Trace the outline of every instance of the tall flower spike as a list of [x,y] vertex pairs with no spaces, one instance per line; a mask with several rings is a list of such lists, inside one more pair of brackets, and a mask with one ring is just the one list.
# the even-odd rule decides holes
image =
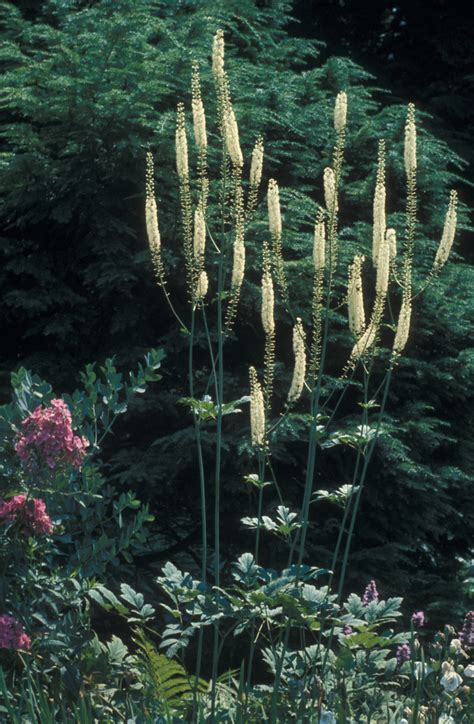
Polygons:
[[224,79],[224,34],[222,30],[218,30],[214,36],[212,58],[212,69],[214,77],[217,83],[222,83]]
[[325,263],[325,246],[326,240],[325,223],[321,218],[316,221],[314,230],[313,259],[314,267],[316,271],[324,269]]
[[178,176],[182,182],[189,178],[188,151],[184,117],[184,105],[179,102],[177,112],[176,139],[176,163]]
[[293,348],[295,361],[292,381],[288,395],[288,405],[297,401],[301,395],[304,385],[306,370],[305,335],[301,319],[297,318],[296,323],[293,329]]
[[230,102],[228,102],[224,111],[224,132],[227,151],[231,159],[233,165],[239,168],[243,166],[243,158],[239,138],[239,132],[235,114]]
[[338,133],[344,130],[346,125],[347,117],[347,94],[343,91],[337,94],[334,111],[334,125],[335,129]]
[[260,136],[256,142],[252,154],[250,172],[250,185],[254,187],[258,187],[260,183],[262,175],[263,163],[263,157],[264,149],[263,144],[263,140]]
[[193,123],[194,135],[196,144],[200,151],[206,151],[207,145],[206,118],[200,88],[199,73],[197,65],[193,65],[192,84],[192,105]]
[[396,333],[393,348],[393,354],[396,356],[402,353],[408,340],[410,328],[411,315],[412,307],[410,298],[404,295],[399,315]]
[[394,228],[389,228],[386,232],[386,240],[388,244],[390,256],[390,260],[392,261],[396,258],[397,252],[397,245],[396,232]]
[[332,168],[326,167],[324,170],[324,175],[323,179],[324,183],[324,190],[325,204],[327,209],[330,214],[336,213],[337,209],[336,188],[335,174]]
[[363,334],[365,327],[365,316],[362,281],[362,265],[364,261],[364,256],[360,255],[356,255],[349,271],[348,298],[348,307],[349,327],[356,340]]
[[193,238],[194,256],[197,262],[202,262],[205,254],[205,248],[206,232],[204,215],[201,206],[198,206],[195,211],[194,216],[194,240]]
[[268,193],[267,197],[268,207],[268,214],[270,234],[274,238],[281,238],[282,232],[282,225],[280,207],[278,183],[274,179],[270,179],[268,185]]
[[408,107],[405,130],[404,158],[406,174],[408,178],[416,171],[417,164],[416,145],[415,105],[411,102]]
[[258,380],[256,371],[254,367],[250,367],[249,371],[250,383],[250,412],[251,434],[251,441],[253,446],[263,447],[265,444],[265,410],[263,394],[261,386]]
[[386,201],[385,178],[385,145],[383,139],[379,143],[377,176],[374,196],[373,209],[373,236],[372,257],[374,266],[378,267],[378,257],[385,238],[386,226],[386,212],[385,207]]
[[439,270],[446,262],[453,244],[456,230],[457,218],[457,195],[456,191],[451,191],[448,209],[446,215],[441,241],[437,251],[434,263],[435,270]]

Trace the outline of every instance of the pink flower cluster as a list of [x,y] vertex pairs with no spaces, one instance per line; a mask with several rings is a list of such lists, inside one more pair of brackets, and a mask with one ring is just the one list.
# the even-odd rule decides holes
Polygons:
[[379,602],[379,593],[378,593],[375,580],[371,580],[366,587],[363,597],[362,601],[365,606],[372,602]]
[[0,648],[7,649],[22,650],[30,650],[31,642],[29,637],[25,632],[21,624],[12,617],[8,615],[0,615]]
[[27,535],[50,535],[53,530],[53,525],[51,520],[46,511],[46,507],[44,501],[40,499],[32,499],[27,502],[27,496],[22,493],[11,498],[7,501],[0,499],[0,522],[7,522],[14,521],[19,523],[21,530]]
[[15,449],[22,463],[31,469],[45,463],[52,471],[70,464],[80,471],[89,442],[84,438],[74,435],[72,428],[72,418],[68,407],[62,399],[53,399],[50,406],[46,408],[40,405],[21,423],[22,430],[17,435]]

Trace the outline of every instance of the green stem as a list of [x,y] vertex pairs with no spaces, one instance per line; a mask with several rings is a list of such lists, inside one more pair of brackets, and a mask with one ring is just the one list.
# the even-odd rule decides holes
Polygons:
[[[193,410],[193,417],[198,457],[198,463],[200,486],[200,495],[201,517],[202,542],[201,580],[205,583],[207,574],[207,525],[206,502],[205,478],[202,449],[200,420]],[[193,361],[193,350],[195,326],[195,309],[193,305],[192,311],[188,363],[188,371],[189,393],[191,398],[194,398]],[[203,638],[204,632],[201,628],[199,632],[198,643],[195,684],[193,696],[193,709],[195,709],[198,683],[200,677],[202,661]]]

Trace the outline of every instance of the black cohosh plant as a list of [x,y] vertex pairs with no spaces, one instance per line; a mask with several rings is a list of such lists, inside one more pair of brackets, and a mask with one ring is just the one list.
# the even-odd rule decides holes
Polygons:
[[[419,288],[414,287],[412,273],[417,215],[417,165],[415,108],[410,103],[406,116],[404,155],[407,188],[404,229],[386,228],[385,141],[379,143],[373,206],[372,273],[364,276],[370,262],[358,253],[350,265],[347,286],[341,283],[340,225],[347,118],[351,97],[342,90],[335,99],[333,157],[323,176],[323,198],[315,219],[313,249],[313,286],[308,290],[311,324],[307,329],[292,307],[290,278],[293,265],[285,260],[285,231],[277,179],[267,181],[268,231],[257,260],[261,269],[261,318],[265,353],[249,368],[250,394],[232,401],[226,400],[225,347],[233,338],[240,296],[245,293],[246,243],[254,217],[259,215],[264,164],[264,139],[257,137],[247,169],[224,62],[224,36],[220,30],[213,39],[212,66],[216,95],[216,124],[211,127],[205,112],[197,63],[192,68],[192,119],[195,149],[190,151],[185,107],[178,104],[176,128],[176,166],[180,190],[183,263],[189,301],[189,320],[177,315],[167,288],[155,196],[152,154],[147,154],[146,224],[156,279],[189,342],[187,405],[193,415],[199,483],[202,536],[201,581],[197,581],[167,563],[159,580],[174,604],[168,609],[175,621],[164,632],[163,645],[171,656],[185,648],[196,631],[198,636],[193,715],[217,719],[224,695],[219,675],[219,659],[230,634],[248,637],[249,649],[239,669],[235,721],[249,721],[261,707],[271,721],[284,721],[289,712],[305,721],[329,721],[326,706],[335,709],[348,722],[360,704],[368,719],[383,710],[396,717],[402,697],[384,696],[374,682],[372,702],[368,704],[353,682],[342,685],[335,671],[334,642],[348,644],[349,632],[359,631],[364,663],[369,661],[371,644],[390,647],[411,637],[378,630],[399,615],[400,599],[390,599],[366,610],[354,595],[343,605],[342,597],[351,546],[366,475],[378,439],[384,432],[384,417],[391,378],[409,337],[412,303],[445,265],[455,237],[457,192],[451,192],[442,238],[429,275]],[[224,418],[248,402],[250,409],[250,436],[256,465],[246,479],[258,492],[256,516],[242,518],[243,527],[255,530],[255,551],[242,554],[232,569],[233,584],[228,588],[222,569],[220,524]],[[311,567],[305,556],[312,504],[323,494],[314,490],[315,474],[324,448],[347,444],[356,451],[352,483],[337,491],[343,514],[330,571]],[[272,443],[279,427],[306,404],[308,432],[307,462],[301,504],[295,512],[286,507],[272,464]],[[323,384],[329,351],[328,339],[334,311],[346,307],[354,346],[346,351],[340,375],[330,390]],[[277,338],[275,306],[292,328],[294,371],[285,404],[279,409],[275,403]],[[339,406],[357,381],[362,392],[359,423],[348,433],[333,432]],[[278,535],[288,546],[287,567],[280,573],[262,565],[262,535]],[[210,377],[204,381],[195,377],[193,359],[197,329],[207,337]],[[201,440],[203,427],[212,423],[217,429],[212,481],[204,468]],[[206,704],[200,687],[206,631],[212,638],[211,695]],[[259,650],[273,677],[272,688],[254,682],[255,651]],[[208,142],[216,139],[222,149],[219,169],[208,169]],[[275,517],[264,513],[270,496],[279,503]],[[413,678],[411,692],[419,706],[423,694]],[[207,531],[209,499],[213,507],[212,535]],[[218,214],[207,205],[210,194],[218,198]],[[347,654],[355,667],[358,640]],[[373,371],[383,366],[382,381],[373,382]],[[379,659],[388,661],[389,647]],[[383,666],[374,677],[387,675]],[[323,575],[323,586],[314,584]]]

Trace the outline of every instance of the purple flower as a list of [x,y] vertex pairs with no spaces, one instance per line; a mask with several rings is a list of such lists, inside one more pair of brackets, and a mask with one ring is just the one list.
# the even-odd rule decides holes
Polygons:
[[425,625],[426,619],[425,615],[423,611],[413,612],[411,619],[412,622],[415,627],[421,627]]
[[467,650],[474,647],[474,611],[469,611],[466,615],[463,624],[462,628],[458,635],[464,649]]
[[27,651],[30,647],[31,643],[29,636],[25,632],[22,625],[12,617],[8,615],[0,615],[0,648],[7,649],[18,650],[22,649]]
[[379,598],[379,594],[377,590],[375,580],[371,580],[366,587],[363,597],[363,601],[364,605],[368,605],[371,602],[378,602]]
[[396,657],[398,665],[400,666],[406,661],[410,660],[411,654],[411,650],[409,644],[398,645],[396,652]]
[[353,632],[353,630],[351,626],[347,624],[343,626],[343,634],[346,635],[351,635]]

